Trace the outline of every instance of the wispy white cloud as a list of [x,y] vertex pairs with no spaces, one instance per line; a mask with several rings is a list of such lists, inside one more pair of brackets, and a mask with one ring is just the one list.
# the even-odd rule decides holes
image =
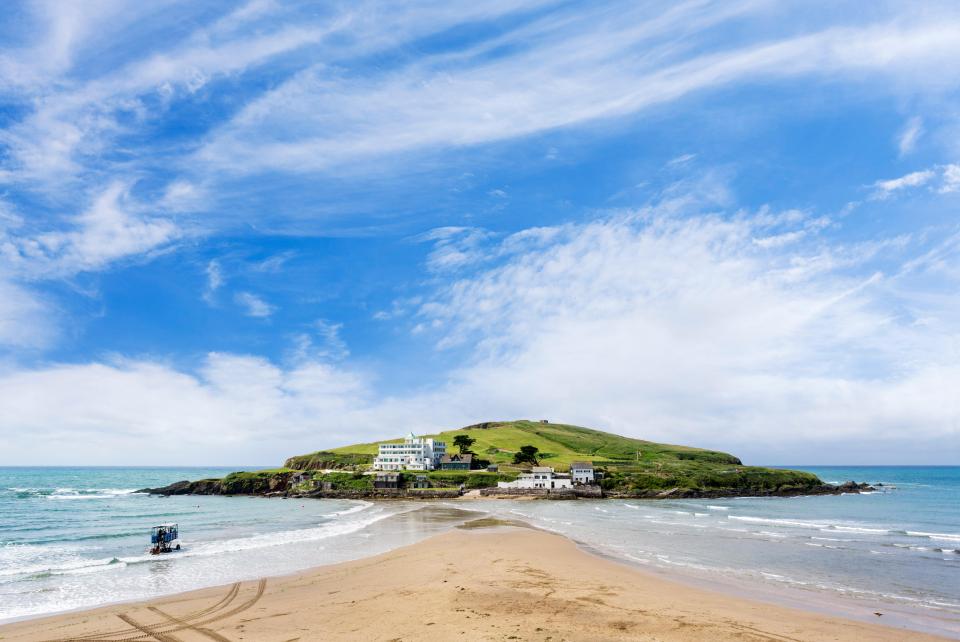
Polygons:
[[[51,364],[0,371],[0,421],[5,457],[35,453],[53,438],[72,456],[100,456],[92,444],[133,445],[160,426],[181,425],[191,442],[230,461],[269,454],[272,462],[292,452],[392,434],[391,426],[446,427],[487,417],[554,416],[625,433],[730,448],[775,442],[811,452],[824,444],[895,440],[906,431],[931,443],[957,443],[956,301],[956,242],[904,257],[922,234],[843,244],[828,237],[830,220],[798,210],[703,216],[732,204],[728,185],[715,179],[706,197],[678,184],[659,205],[582,224],[545,225],[500,238],[478,227],[438,227],[417,240],[433,244],[426,263],[431,291],[424,301],[407,295],[373,317],[392,320],[411,314],[420,338],[457,352],[461,367],[412,392],[376,396],[371,379],[353,369],[340,324],[323,320],[296,334],[285,365],[251,355],[211,354],[198,371],[154,360],[103,359],[83,364]],[[182,215],[214,201],[225,173],[349,171],[350,164],[436,150],[461,149],[624,116],[719,89],[804,79],[905,95],[953,91],[960,80],[960,18],[945,4],[916,15],[893,4],[836,25],[807,21],[784,29],[744,29],[772,15],[767,2],[592,5],[541,13],[511,2],[329,5],[318,17],[303,18],[294,5],[255,0],[205,26],[182,14],[107,2],[60,10],[58,2],[38,5],[42,34],[24,33],[24,45],[0,52],[0,90],[18,106],[1,135],[0,182],[29,191],[56,210],[50,222],[0,210],[0,344],[42,347],[55,332],[55,311],[30,281],[94,271],[169,248],[186,233]],[[171,139],[145,153],[140,133],[161,122],[178,100],[202,100],[206,91],[234,83],[244,89],[216,97],[220,124],[186,142]],[[960,165],[938,165],[870,186],[877,195],[960,191]],[[457,48],[404,46],[457,25],[488,21],[493,35]],[[178,37],[131,46],[161,13],[178,16]],[[247,315],[268,319],[277,309],[254,292],[240,291],[233,300]],[[906,156],[922,138],[924,122],[919,115],[900,132],[895,145]],[[158,198],[151,204],[136,200],[125,177],[146,175]],[[223,290],[224,268],[214,260],[206,265],[206,297]],[[282,268],[284,254],[247,267],[267,273]],[[263,426],[271,426],[271,453],[258,450]],[[728,31],[759,35],[733,41],[720,37]],[[137,28],[125,38],[104,38],[131,25]],[[12,442],[9,432],[45,437]],[[936,292],[917,275],[939,278]],[[672,159],[672,168],[691,162],[686,155]],[[257,83],[234,82],[254,71]],[[174,455],[157,452],[153,464]]]
[[182,230],[170,219],[152,214],[130,194],[127,183],[116,181],[100,193],[95,194],[84,210],[65,216],[67,227],[42,229],[44,222],[25,219],[4,202],[0,202],[0,346],[30,348],[46,347],[56,342],[60,325],[57,321],[61,313],[55,301],[41,293],[41,282],[69,279],[81,273],[103,271],[125,261],[148,258],[172,246],[182,235]]
[[36,349],[46,347],[54,341],[58,333],[57,312],[55,307],[41,295],[36,292],[5,278],[0,273],[0,348],[15,349]]
[[260,261],[254,262],[248,265],[253,271],[263,273],[279,273],[289,261],[298,254],[293,250],[279,253]]
[[72,275],[78,272],[100,270],[117,261],[157,250],[177,239],[182,231],[168,218],[148,214],[142,205],[130,197],[128,185],[117,181],[95,196],[87,209],[67,219],[70,223],[69,229],[30,233],[19,231],[17,235],[7,234],[4,257],[11,268],[32,277]]
[[350,354],[347,344],[339,334],[344,325],[340,323],[334,323],[324,319],[319,319],[312,324],[308,332],[300,333],[294,336],[294,346],[290,354],[291,360],[296,363],[326,362],[343,360]]
[[687,153],[673,158],[668,161],[667,165],[671,167],[675,167],[687,165],[689,163],[697,157],[697,154]]
[[896,193],[909,191],[911,189],[929,186],[935,191],[941,194],[946,194],[957,191],[960,187],[960,165],[953,164],[934,166],[926,169],[913,172],[897,178],[877,181],[873,186],[874,190],[872,197],[878,199],[885,199]]
[[[185,39],[174,40],[171,47],[111,66],[105,74],[78,80],[76,75],[65,76],[70,69],[69,61],[76,49],[102,46],[97,10],[77,21],[74,17],[88,13],[63,7],[62,3],[50,3],[55,58],[59,63],[51,64],[47,55],[39,66],[28,49],[6,66],[22,76],[24,68],[30,68],[31,87],[18,89],[35,99],[26,116],[0,132],[0,144],[7,148],[6,180],[61,191],[92,169],[102,166],[114,139],[130,130],[129,120],[142,122],[152,114],[148,104],[162,98],[167,103],[177,94],[193,94],[216,78],[240,72],[307,45],[319,42],[342,22],[303,27],[281,25],[277,28],[238,33],[215,25],[210,31],[201,28]],[[123,9],[125,21],[154,20],[152,10],[139,12],[124,3],[99,3],[111,12]],[[248,5],[226,17],[238,25],[257,15]],[[75,24],[87,25],[76,29]]]
[[[823,247],[823,239],[807,244],[754,244],[757,228],[753,218],[734,221],[711,217],[681,219],[644,212],[567,229],[545,250],[518,254],[500,266],[454,283],[420,311],[425,320],[440,320],[440,345],[480,345],[477,363],[460,371],[454,389],[521,414],[544,413],[612,426],[644,426],[643,433],[657,438],[702,441],[706,435],[722,435],[729,441],[802,439],[807,444],[863,438],[894,439],[905,426],[923,430],[925,438],[956,438],[957,409],[948,390],[960,375],[954,364],[950,325],[960,320],[960,306],[899,291],[897,279],[869,268],[878,250],[890,258],[902,255],[902,242],[868,248]],[[952,319],[937,331],[913,325],[916,318]],[[565,402],[557,391],[575,390],[577,394]],[[812,261],[816,268],[795,272],[795,267]]]
[[[602,10],[570,21],[545,22],[534,29],[537,37],[510,56],[482,57],[477,51],[425,60],[372,77],[346,77],[321,66],[306,70],[250,104],[227,125],[219,129],[198,153],[198,159],[215,167],[243,173],[274,169],[290,171],[330,170],[340,163],[432,148],[481,144],[588,121],[622,116],[699,92],[735,84],[766,82],[801,76],[843,76],[852,82],[865,82],[867,78],[907,78],[922,84],[929,68],[946,66],[960,51],[960,21],[955,18],[926,23],[889,22],[858,27],[829,28],[813,33],[693,55],[672,43],[687,36],[697,40],[700,30],[746,14],[757,5],[750,3],[725,3],[711,10],[685,5],[643,22],[643,8],[628,9],[615,24],[606,20]],[[531,34],[523,30],[503,37],[499,44],[515,43]],[[951,74],[939,81],[955,85],[960,74]]]
[[417,237],[418,241],[434,243],[434,247],[427,257],[427,267],[434,272],[445,272],[454,271],[482,260],[484,256],[484,242],[491,237],[489,232],[480,228],[449,226],[434,229]]
[[204,188],[194,183],[182,179],[173,181],[167,185],[160,201],[161,208],[173,212],[181,212],[194,211],[200,208],[207,202],[208,196]]
[[[399,423],[424,431],[488,418],[547,416],[642,437],[718,447],[752,457],[773,451],[804,458],[828,449],[851,461],[861,443],[895,444],[900,460],[935,457],[923,444],[958,444],[956,390],[960,382],[954,335],[960,315],[956,300],[918,289],[914,276],[932,271],[956,257],[956,245],[942,245],[922,261],[904,241],[877,240],[870,248],[847,245],[818,234],[814,216],[796,212],[693,216],[686,205],[666,203],[588,223],[535,229],[500,241],[493,265],[438,288],[419,311],[423,335],[465,351],[463,365],[430,386],[387,397],[375,393],[372,379],[346,360],[340,325],[323,320],[296,338],[288,367],[248,355],[212,354],[197,373],[146,360],[46,366],[0,375],[0,425],[71,446],[70,453],[90,453],[92,462],[111,463],[90,450],[88,443],[132,444],[160,425],[181,425],[191,445],[221,453],[222,460],[256,454],[267,464],[292,453],[391,435]],[[767,229],[789,234],[790,228],[807,230],[807,236],[789,244],[760,246],[753,241]],[[29,442],[15,441],[7,451],[36,457]],[[874,266],[892,263],[905,269],[885,272]],[[144,463],[164,461],[162,448]],[[937,271],[941,278],[960,280],[960,274]],[[269,446],[262,441],[263,426],[270,426]]]
[[923,132],[923,120],[919,117],[915,116],[908,121],[898,137],[898,148],[901,156],[907,155],[914,150],[919,139]]
[[943,180],[938,190],[942,193],[950,193],[960,191],[960,164],[951,164],[943,167]]
[[45,83],[52,77],[68,72],[74,64],[77,52],[93,39],[102,38],[112,27],[122,29],[134,12],[123,2],[107,0],[78,4],[68,4],[47,0],[39,0],[26,6],[22,21],[19,25],[20,36],[30,36],[18,46],[6,47],[0,55],[0,87],[12,87],[20,91],[29,90]]
[[908,188],[923,186],[931,181],[936,175],[933,170],[923,170],[913,172],[897,178],[877,181],[874,185],[876,189],[874,195],[879,198],[886,198],[894,192]]
[[782,247],[799,241],[805,237],[807,233],[806,230],[795,230],[790,232],[769,236],[754,238],[753,242],[757,245],[764,248],[771,248]]
[[221,288],[225,281],[221,265],[217,258],[209,261],[205,269],[207,281],[206,287],[203,293],[204,300],[209,304],[213,304],[215,297],[217,291]]
[[275,306],[271,305],[255,294],[248,292],[238,292],[234,297],[234,301],[245,309],[245,314],[250,317],[263,318],[270,317],[276,310]]

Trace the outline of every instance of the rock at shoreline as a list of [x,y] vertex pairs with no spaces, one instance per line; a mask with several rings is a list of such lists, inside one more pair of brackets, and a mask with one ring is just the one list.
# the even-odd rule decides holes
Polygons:
[[[142,489],[137,492],[163,496],[178,495],[252,495],[272,497],[301,497],[359,499],[390,499],[415,497],[422,499],[457,497],[460,491],[452,489],[435,489],[431,492],[415,492],[402,489],[362,489],[316,490],[305,492],[291,492],[288,474],[274,474],[269,476],[261,476],[253,482],[249,476],[243,479],[210,479],[195,481],[179,481],[164,487]],[[876,491],[874,487],[866,483],[858,483],[851,480],[838,485],[826,484],[811,487],[784,485],[774,489],[742,492],[736,489],[705,489],[673,488],[661,490],[651,489],[624,491],[612,490],[602,491],[598,485],[590,497],[648,499],[717,498],[745,496],[771,496],[788,497],[806,495],[829,495],[852,494]],[[504,489],[486,488],[481,491],[482,495],[505,494]],[[587,496],[586,492],[570,493],[571,499],[577,495]],[[538,495],[531,491],[528,495]],[[515,495],[525,495],[521,491]]]
[[871,492],[877,489],[866,483],[858,483],[851,480],[837,486],[839,492],[848,493]]
[[206,495],[223,494],[219,478],[212,480],[206,480],[194,481],[182,480],[163,487],[141,489],[135,492],[166,496],[171,495],[197,495],[202,494]]

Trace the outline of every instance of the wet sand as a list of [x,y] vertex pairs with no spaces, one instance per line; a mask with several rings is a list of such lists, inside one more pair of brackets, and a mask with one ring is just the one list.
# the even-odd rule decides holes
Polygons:
[[169,642],[244,640],[258,641],[355,640],[690,640],[789,641],[936,640],[945,638],[744,599],[682,584],[586,553],[564,537],[488,518],[375,557],[311,570],[292,576],[264,579],[169,596],[152,601],[116,605],[0,626],[0,640],[141,640]]

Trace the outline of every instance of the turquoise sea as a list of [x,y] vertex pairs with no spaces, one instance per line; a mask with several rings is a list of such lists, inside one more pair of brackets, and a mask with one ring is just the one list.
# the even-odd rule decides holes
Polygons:
[[[561,502],[476,501],[447,503],[445,519],[435,518],[440,504],[427,511],[416,502],[377,503],[333,500],[288,500],[241,497],[153,497],[131,492],[180,480],[219,476],[235,468],[0,468],[0,622],[293,571],[370,555],[420,540],[483,512],[521,520],[567,535],[596,553],[720,588],[851,615],[881,611],[893,622],[960,636],[960,467],[799,467],[830,481],[856,480],[884,484],[877,493],[823,497],[653,501],[621,500]],[[159,559],[146,554],[150,526],[178,521],[185,550]]]

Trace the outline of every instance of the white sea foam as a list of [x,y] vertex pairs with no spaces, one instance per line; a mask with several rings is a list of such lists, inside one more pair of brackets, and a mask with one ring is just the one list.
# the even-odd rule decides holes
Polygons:
[[960,542],[960,534],[950,533],[938,533],[915,531],[906,531],[906,534],[910,536],[927,538],[936,540]]
[[330,514],[332,516],[344,516],[356,513],[367,509],[374,505],[372,502],[362,501],[357,505],[350,508],[335,512]]
[[83,489],[69,488],[57,488],[53,493],[46,495],[46,499],[55,500],[96,499],[110,499],[125,495],[135,493],[137,489],[96,488]]
[[635,556],[625,552],[624,556],[630,559],[640,563],[648,565],[652,562],[648,559]]
[[829,527],[829,524],[803,520],[797,520],[774,518],[767,518],[751,516],[740,516],[730,515],[727,519],[752,523],[805,528],[816,529],[824,529]]
[[[327,522],[317,527],[274,532],[232,539],[211,541],[194,544],[184,541],[184,550],[164,557],[165,561],[181,558],[217,555],[284,545],[322,540],[337,536],[351,534],[398,513],[380,510],[372,513],[364,519],[338,519],[350,515],[354,515],[371,507],[373,503],[365,502],[364,504],[330,514],[338,517],[337,521]],[[109,570],[111,566],[135,564],[157,561],[157,557],[145,553],[140,555],[98,559],[84,558],[77,556],[52,563],[37,564],[0,569],[0,577],[22,577],[26,576],[88,573]],[[52,551],[45,547],[20,547],[19,553],[35,548],[48,557]]]
[[909,544],[894,543],[890,545],[896,548],[910,550],[923,551],[927,551],[932,550],[928,547],[908,545]]
[[728,511],[730,507],[712,505],[708,505],[707,508],[712,510],[723,511]]
[[13,567],[0,570],[0,577],[10,578],[28,576],[60,574],[79,571],[90,568],[104,567],[118,562],[117,558],[108,558],[92,559],[75,556],[67,559],[61,559],[55,563],[47,563]]
[[[179,553],[180,556],[189,557],[202,555],[204,556],[237,552],[268,547],[322,540],[341,535],[351,534],[397,513],[379,512],[370,515],[366,519],[328,523],[314,528],[281,531],[232,540],[223,540],[203,543],[195,546],[187,546],[186,550]],[[122,558],[122,561],[141,561],[143,558]]]
[[873,528],[852,526],[840,525],[831,525],[828,529],[844,532],[878,534],[887,534],[890,530],[883,528]]
[[64,487],[52,488],[30,487],[10,487],[3,490],[31,497],[41,497],[49,499],[90,499],[113,498],[134,493],[138,489],[122,488],[82,488]]

